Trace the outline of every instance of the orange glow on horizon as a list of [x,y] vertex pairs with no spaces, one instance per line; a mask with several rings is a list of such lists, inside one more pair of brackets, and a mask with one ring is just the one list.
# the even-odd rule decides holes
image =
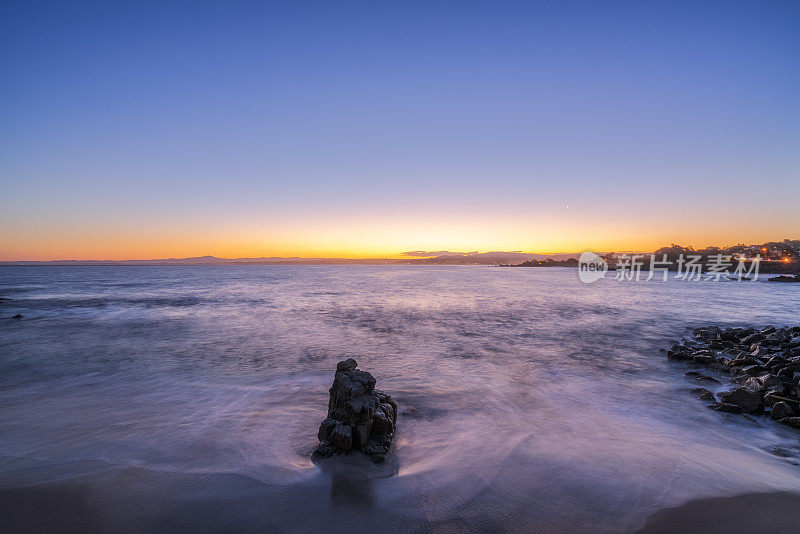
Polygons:
[[[737,239],[721,240],[708,239],[678,240],[667,236],[611,238],[589,233],[583,238],[564,234],[528,237],[508,234],[500,235],[495,239],[492,232],[469,231],[462,234],[451,230],[436,234],[423,232],[404,235],[387,231],[362,232],[349,235],[345,230],[326,236],[296,234],[279,238],[273,236],[239,235],[234,239],[227,239],[222,235],[203,239],[198,236],[158,235],[143,237],[128,235],[115,237],[94,235],[81,239],[64,239],[18,240],[4,243],[0,251],[0,261],[95,260],[138,260],[214,256],[220,258],[264,258],[275,257],[371,259],[397,259],[426,257],[403,255],[407,251],[490,252],[494,251],[539,254],[577,253],[589,250],[597,252],[650,252],[674,242],[700,249],[711,244],[721,246],[739,241]],[[772,240],[773,236],[764,236],[761,241]],[[783,258],[784,263],[790,262],[790,258]]]
[[443,251],[466,252],[515,251],[540,254],[577,253],[589,250],[597,252],[650,252],[673,243],[700,248],[712,245],[727,246],[740,242],[759,243],[783,239],[792,235],[776,235],[771,224],[748,224],[715,232],[699,218],[676,221],[667,228],[656,218],[639,220],[632,226],[628,217],[611,217],[601,208],[583,211],[507,211],[478,216],[471,211],[440,214],[364,208],[361,212],[311,214],[299,213],[281,217],[250,213],[228,218],[204,216],[144,219],[111,215],[101,217],[66,220],[59,224],[44,220],[13,224],[0,237],[0,261],[85,260],[137,260],[215,256],[221,258],[299,257],[304,258],[401,259],[406,251]]

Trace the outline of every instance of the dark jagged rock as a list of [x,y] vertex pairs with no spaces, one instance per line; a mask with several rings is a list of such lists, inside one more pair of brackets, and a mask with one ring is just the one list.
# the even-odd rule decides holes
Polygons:
[[692,393],[697,394],[700,399],[708,401],[714,401],[715,398],[712,392],[705,388],[699,387],[701,388],[697,388],[691,389]]
[[747,366],[741,369],[743,373],[749,376],[755,377],[760,375],[767,370],[763,366],[755,364],[756,365]]
[[782,384],[782,379],[776,375],[770,374],[765,374],[760,376],[751,378],[745,381],[744,386],[749,389],[763,393],[767,390],[772,387],[778,386]]
[[[732,389],[715,395],[704,388],[696,388],[691,391],[707,401],[720,400],[708,406],[720,412],[747,414],[759,414],[767,411],[770,418],[783,424],[800,428],[800,327],[777,327],[769,325],[760,329],[750,328],[721,328],[714,326],[695,329],[691,337],[672,344],[666,355],[671,359],[686,361],[689,365],[704,366],[709,370],[730,373]],[[713,381],[717,379],[695,370],[685,372],[688,379]]]
[[734,413],[738,414],[742,413],[742,408],[738,405],[727,403],[721,402],[723,403],[716,403],[710,406],[713,409],[717,411],[730,413]]
[[773,356],[766,362],[765,366],[769,369],[773,369],[777,367],[781,367],[787,365],[787,360],[780,356]]
[[397,405],[388,394],[375,389],[376,380],[370,373],[357,369],[357,362],[352,358],[338,362],[333,384],[329,390],[328,417],[321,423],[318,433],[320,443],[314,453],[316,457],[326,458],[331,456],[357,450],[367,455],[375,462],[383,461],[390,448],[397,418]]
[[779,395],[775,393],[770,392],[765,395],[764,400],[766,406],[772,406],[779,402],[784,402],[791,406],[795,408],[800,409],[800,400],[784,395]]
[[771,419],[779,420],[783,419],[787,417],[793,417],[795,414],[794,410],[785,402],[779,401],[773,405],[770,415]]
[[781,276],[773,277],[766,280],[769,282],[782,282],[787,283],[785,282],[793,283],[800,282],[800,278],[790,275],[779,275]]
[[779,422],[798,428],[800,428],[800,417],[787,417],[785,418],[780,420]]
[[682,360],[691,360],[692,356],[690,348],[677,344],[667,351],[667,356],[669,359]]
[[685,376],[692,378],[697,381],[706,381],[715,383],[719,383],[719,381],[712,377],[695,371],[690,371],[685,373]]
[[719,397],[722,402],[728,404],[733,404],[738,406],[746,413],[758,413],[763,411],[764,406],[763,399],[759,393],[746,387],[739,387],[727,392],[720,393]]
[[748,335],[741,340],[742,344],[751,345],[759,341],[763,340],[764,336],[757,332]]

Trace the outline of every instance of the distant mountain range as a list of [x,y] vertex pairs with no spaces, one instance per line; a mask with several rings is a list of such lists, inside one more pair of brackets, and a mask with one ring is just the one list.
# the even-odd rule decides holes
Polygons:
[[[519,251],[461,252],[443,250],[435,251],[414,250],[401,253],[402,258],[369,258],[365,259],[339,258],[269,257],[247,258],[221,258],[213,256],[178,258],[134,260],[63,260],[41,261],[0,261],[0,266],[17,265],[349,265],[377,265],[384,264],[407,265],[508,265],[549,260],[547,266],[554,264],[561,266],[574,265],[569,260],[577,260],[581,253],[565,253],[543,254],[527,253]],[[673,244],[659,249],[654,253],[660,257],[664,254],[672,258],[681,255],[697,254],[703,256],[718,254],[743,254],[751,257],[758,254],[762,260],[787,263],[791,266],[797,265],[800,255],[800,240],[782,240],[748,245],[740,244],[724,248],[712,247],[697,249]],[[600,251],[593,251],[601,255],[608,254]],[[640,254],[643,252],[625,252],[631,254]]]
[[221,258],[213,256],[135,260],[62,260],[40,261],[0,261],[0,265],[126,265],[277,265],[327,265],[360,264],[376,265],[383,264],[412,265],[416,264],[431,265],[488,265],[505,264],[550,258],[560,260],[579,257],[579,253],[539,254],[524,253],[519,251],[505,252],[501,251],[487,252],[462,252],[440,251],[434,252],[413,251],[403,253],[404,258],[370,258],[366,259],[334,258],[270,257],[248,258]]

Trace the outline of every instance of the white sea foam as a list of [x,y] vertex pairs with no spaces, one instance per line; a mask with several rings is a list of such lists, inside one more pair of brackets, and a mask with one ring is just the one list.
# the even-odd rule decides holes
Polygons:
[[[0,325],[0,452],[6,459],[0,470],[0,487],[64,477],[64,465],[134,466],[173,473],[208,475],[234,473],[284,488],[282,495],[297,495],[297,521],[312,505],[302,497],[328,485],[330,500],[316,507],[365,506],[375,513],[402,510],[412,524],[449,524],[458,517],[497,517],[525,525],[550,523],[588,528],[629,528],[654,509],[698,497],[780,489],[800,490],[800,468],[769,452],[776,446],[797,446],[795,430],[710,411],[687,390],[695,386],[658,350],[691,328],[706,324],[736,325],[789,324],[796,319],[800,304],[797,290],[776,284],[599,281],[587,286],[572,269],[503,269],[477,267],[69,267],[0,269],[0,295],[13,298],[0,304],[2,317],[22,313],[25,319]],[[338,458],[317,467],[309,459],[337,360],[353,356],[401,406],[395,451],[385,467],[363,466],[357,458]],[[36,464],[35,478],[25,467]]]

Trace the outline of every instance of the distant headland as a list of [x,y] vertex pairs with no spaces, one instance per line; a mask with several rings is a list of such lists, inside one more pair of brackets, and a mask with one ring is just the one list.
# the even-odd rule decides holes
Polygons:
[[[769,242],[748,245],[740,244],[723,248],[712,246],[700,249],[673,244],[648,253],[611,253],[599,254],[613,270],[620,261],[625,261],[635,256],[654,259],[673,266],[680,265],[679,259],[695,257],[700,265],[707,266],[720,257],[739,258],[748,263],[758,260],[760,264],[760,272],[776,274],[800,274],[800,240],[786,240],[779,242]],[[536,260],[528,260],[518,264],[503,265],[513,267],[578,267],[578,259],[571,257],[559,260],[551,258]],[[642,270],[648,269],[648,263],[643,261]]]
[[[313,257],[271,257],[223,258],[210,255],[206,256],[179,258],[115,260],[96,260],[0,261],[0,266],[98,266],[115,266],[180,265],[184,266],[237,265],[475,265],[529,267],[577,267],[581,252],[572,252],[545,254],[518,251],[462,252],[417,250],[402,253],[400,258],[335,258]],[[699,249],[673,244],[651,252],[609,252],[597,253],[613,265],[623,254],[654,254],[660,258],[666,255],[672,262],[680,255],[700,255],[704,263],[709,257],[719,254],[754,258],[758,256],[762,262],[762,272],[787,273],[796,272],[800,266],[800,240],[782,240],[749,245],[739,244],[722,248],[714,246]]]
[[577,258],[581,253],[538,254],[515,251],[509,252],[500,251],[492,252],[457,252],[441,251],[429,253],[424,251],[403,252],[401,258],[336,258],[314,257],[267,257],[245,258],[222,258],[214,256],[156,259],[106,260],[58,260],[36,261],[0,261],[0,266],[40,266],[44,265],[75,266],[105,265],[112,266],[185,265],[310,265],[496,265],[552,258],[560,259]]

